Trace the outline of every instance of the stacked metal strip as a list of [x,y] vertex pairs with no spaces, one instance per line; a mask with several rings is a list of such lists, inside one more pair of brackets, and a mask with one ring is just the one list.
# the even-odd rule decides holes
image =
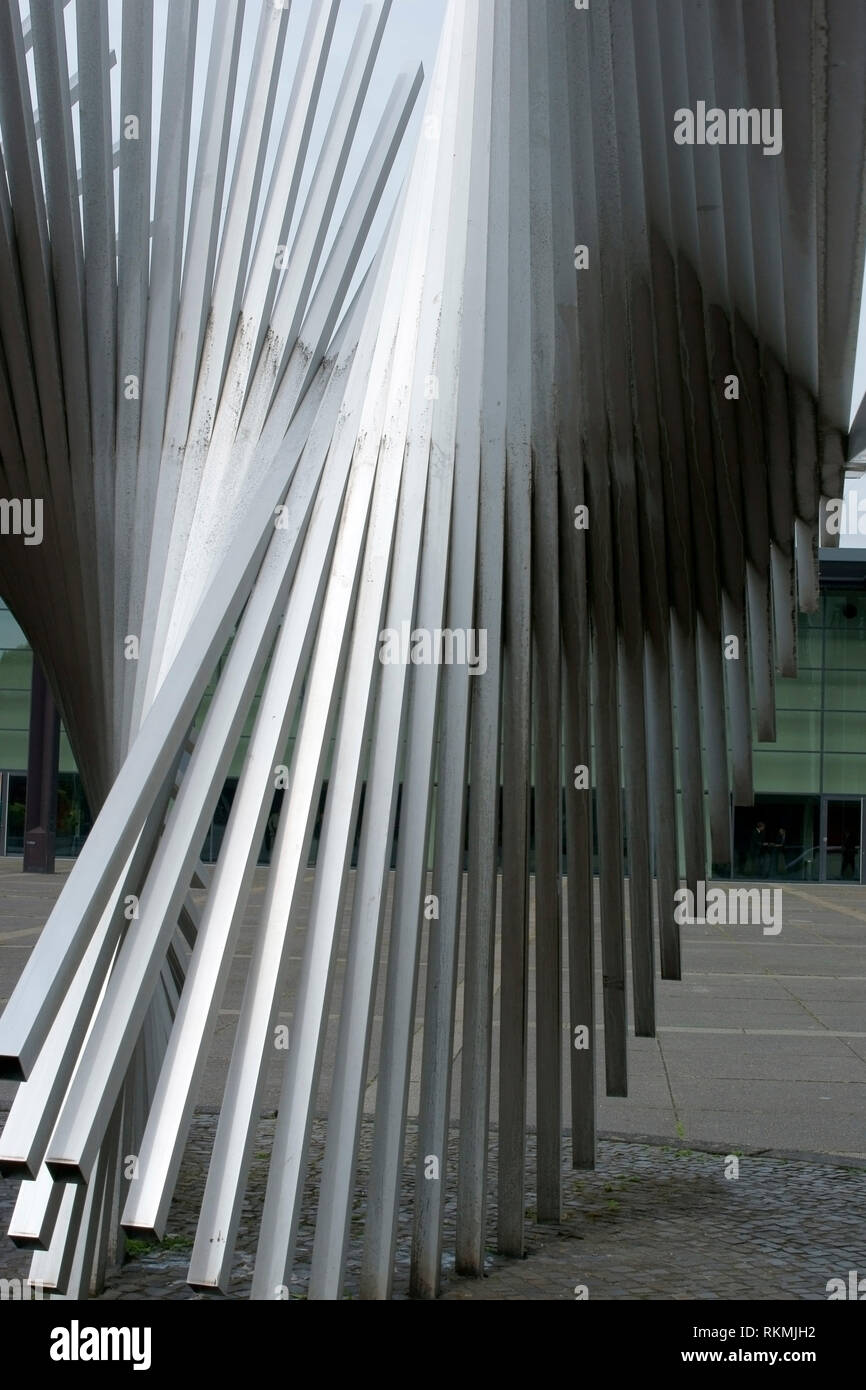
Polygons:
[[[152,145],[153,15],[150,0],[123,2],[119,113],[111,108],[108,0],[73,0],[78,72],[70,75],[62,0],[44,0],[22,24],[17,0],[0,2],[0,481],[8,497],[44,499],[44,544],[3,536],[0,587],[50,679],[96,820],[0,1020],[2,1074],[21,1083],[0,1140],[0,1168],[23,1178],[10,1236],[34,1251],[31,1278],[69,1299],[98,1292],[127,1232],[164,1233],[280,770],[286,782],[190,1260],[190,1284],[228,1291],[278,1017],[292,1011],[251,1296],[275,1298],[291,1283],[331,1015],[338,1003],[308,1295],[335,1300],[344,1290],[364,1107],[375,1095],[359,1292],[391,1296],[409,1120],[415,1132],[411,1291],[426,1298],[439,1292],[447,1184],[456,1182],[456,1270],[480,1275],[488,1242],[491,1134],[497,1133],[496,1245],[516,1257],[525,1245],[529,1029],[535,1027],[537,1219],[559,1219],[564,1138],[575,1167],[595,1162],[595,1060],[603,1039],[606,1093],[626,1095],[628,1035],[653,1036],[655,979],[681,975],[674,893],[730,857],[730,808],[752,800],[752,736],[775,738],[774,677],[796,674],[797,611],[815,609],[821,504],[842,491],[863,270],[866,12],[858,0],[590,0],[449,0],[417,149],[380,246],[366,245],[422,76],[399,76],[338,225],[333,213],[391,3],[365,7],[315,160],[309,143],[340,3],[313,3],[282,128],[271,130],[290,7],[264,2],[243,104],[238,99],[243,6],[226,0],[213,19],[199,129],[191,120],[199,18],[194,0],[170,0],[157,143]],[[382,661],[383,632],[483,638],[484,662]],[[754,144],[679,142],[679,115],[755,111]],[[210,871],[198,855],[247,720],[252,729],[218,860]],[[593,920],[601,929],[602,1018],[595,1024]],[[327,787],[310,897],[304,882],[324,783]],[[424,1018],[420,1077],[411,1080],[417,1019]],[[303,960],[289,1000],[284,987],[294,949]]]

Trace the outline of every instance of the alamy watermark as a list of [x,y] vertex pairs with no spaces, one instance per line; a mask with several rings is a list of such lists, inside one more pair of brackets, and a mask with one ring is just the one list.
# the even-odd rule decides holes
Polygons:
[[0,535],[24,535],[24,545],[41,545],[43,537],[43,500],[39,498],[0,498]]
[[686,887],[679,888],[674,895],[674,921],[680,925],[762,925],[764,935],[778,935],[782,929],[782,889],[708,887],[704,881],[698,881],[695,892]]
[[859,1278],[857,1270],[849,1270],[847,1280],[840,1277],[830,1279],[826,1285],[826,1289],[828,1300],[845,1300],[866,1301],[866,1277]]
[[379,634],[379,661],[385,665],[463,665],[469,667],[469,675],[484,675],[487,669],[487,629],[412,629],[409,621],[404,621],[399,628],[385,628]]
[[45,1285],[39,1281],[31,1282],[25,1279],[14,1278],[0,1278],[0,1301],[42,1301],[45,1297]]
[[68,1327],[59,1325],[52,1330],[49,1357],[55,1361],[93,1361],[131,1362],[133,1371],[150,1370],[152,1357],[151,1351],[152,1331],[150,1327],[82,1326],[78,1319],[73,1319]]
[[674,140],[679,145],[762,145],[764,156],[780,154],[782,148],[782,109],[739,108],[726,110],[714,107],[707,108],[707,102],[697,101],[695,112],[688,108],[678,108],[674,114]]
[[847,536],[866,535],[866,496],[859,496],[850,491],[845,498],[832,498],[827,500],[825,523],[828,534]]

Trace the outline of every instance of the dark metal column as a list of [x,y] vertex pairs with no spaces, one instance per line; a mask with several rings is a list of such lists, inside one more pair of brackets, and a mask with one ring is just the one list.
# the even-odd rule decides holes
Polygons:
[[58,782],[60,717],[42,666],[34,654],[31,688],[23,867],[24,872],[53,873],[55,864],[56,818]]

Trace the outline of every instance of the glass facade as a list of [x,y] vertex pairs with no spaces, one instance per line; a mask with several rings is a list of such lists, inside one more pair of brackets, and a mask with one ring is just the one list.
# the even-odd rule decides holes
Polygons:
[[[30,697],[33,656],[25,636],[4,602],[0,599],[0,771],[0,852],[12,855],[23,855]],[[68,738],[61,727],[59,762],[56,851],[60,857],[72,857],[77,854],[90,828],[91,818]]]
[[753,742],[755,806],[734,811],[734,872],[735,876],[860,882],[861,876],[860,843],[866,785],[866,562],[860,566],[841,550],[822,556],[822,589],[818,612],[799,616],[797,678],[776,678],[776,743]]
[[23,633],[6,606],[0,600],[0,768],[26,771],[27,762],[30,692],[32,669],[32,653]]
[[775,744],[754,743],[755,792],[837,795],[866,793],[866,592],[853,590],[823,591],[817,614],[801,615],[798,640],[799,675],[794,679],[776,678],[777,736]]

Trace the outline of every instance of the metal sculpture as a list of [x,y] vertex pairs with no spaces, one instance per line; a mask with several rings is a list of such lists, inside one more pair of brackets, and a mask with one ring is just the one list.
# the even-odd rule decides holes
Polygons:
[[[0,1141],[0,1167],[23,1175],[11,1236],[34,1250],[31,1278],[71,1298],[99,1287],[119,1229],[162,1233],[279,771],[286,785],[188,1276],[194,1286],[227,1288],[273,1033],[326,766],[328,787],[257,1254],[252,1297],[271,1298],[289,1282],[362,785],[364,800],[309,1296],[336,1299],[342,1289],[377,982],[386,982],[361,1285],[367,1298],[391,1293],[422,933],[428,935],[411,1287],[422,1297],[438,1292],[461,936],[464,944],[457,1179],[457,1269],[479,1274],[485,1259],[496,938],[500,943],[497,1231],[503,1253],[523,1252],[531,851],[534,855],[538,1218],[560,1216],[563,1041],[584,1029],[588,1047],[569,1047],[573,1164],[594,1159],[593,817],[589,769],[595,776],[607,1093],[627,1093],[625,834],[635,1033],[654,1032],[655,916],[662,977],[679,978],[677,823],[689,884],[728,854],[730,805],[751,800],[752,700],[760,739],[774,737],[773,673],[796,671],[796,609],[815,607],[820,500],[841,492],[863,264],[866,11],[854,0],[807,4],[599,0],[450,0],[415,157],[382,244],[351,303],[345,300],[421,79],[399,78],[317,280],[334,202],[390,5],[365,10],[304,202],[298,192],[338,3],[314,2],[268,188],[262,172],[288,7],[264,4],[233,167],[227,165],[243,8],[228,0],[216,9],[198,145],[190,134],[196,4],[171,0],[158,150],[150,151],[151,4],[123,4],[118,200],[115,209],[106,0],[76,0],[78,77],[69,79],[62,0],[36,5],[27,26],[10,0],[0,5],[0,456],[8,496],[45,498],[44,546],[3,544],[0,583],[51,680],[97,819],[0,1021],[2,1072],[22,1082]],[[257,690],[256,719],[218,861],[210,874],[197,854]],[[400,823],[386,957],[381,954],[398,796]],[[202,728],[192,737],[194,715],[229,643]],[[708,138],[713,111],[730,112],[723,143]],[[568,955],[569,1016],[562,1016],[563,919]]]

